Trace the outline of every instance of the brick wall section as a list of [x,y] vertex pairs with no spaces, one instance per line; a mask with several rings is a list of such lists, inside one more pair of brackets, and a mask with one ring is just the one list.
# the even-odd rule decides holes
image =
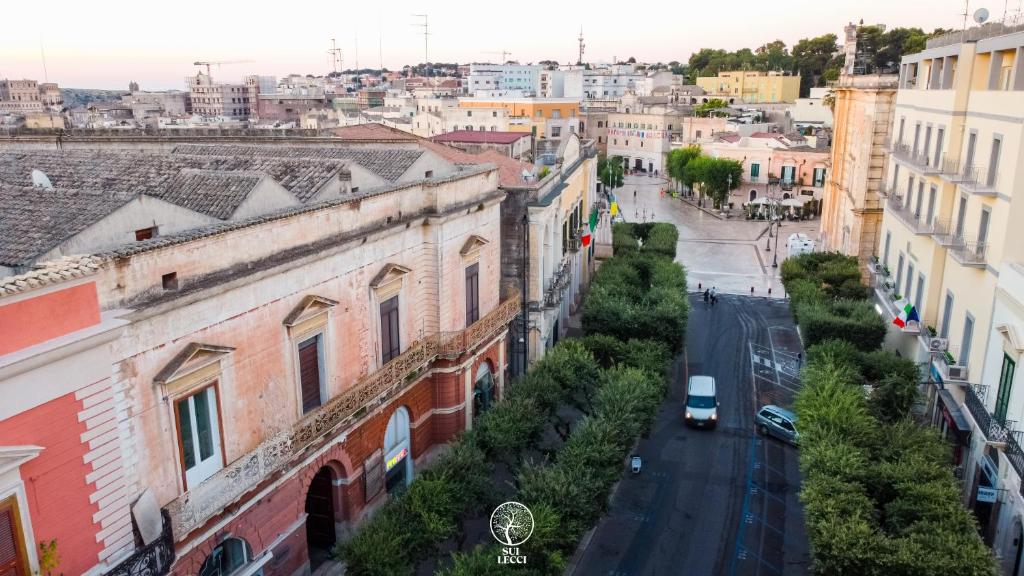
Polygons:
[[359,523],[365,514],[381,502],[386,494],[383,490],[369,504],[364,501],[363,462],[382,446],[388,421],[398,407],[405,406],[410,414],[413,461],[420,459],[427,451],[456,437],[465,427],[465,408],[446,414],[429,414],[433,410],[458,407],[464,402],[464,384],[467,373],[472,377],[482,362],[489,362],[493,370],[499,370],[499,348],[505,340],[499,340],[468,363],[464,369],[449,373],[436,372],[418,382],[348,433],[344,442],[336,442],[307,463],[294,471],[275,489],[202,542],[181,555],[171,571],[174,575],[185,576],[197,573],[208,554],[227,535],[243,538],[250,544],[255,555],[261,554],[278,539],[284,537],[272,549],[274,558],[264,568],[265,576],[291,576],[308,562],[305,527],[301,520],[304,514],[306,492],[313,476],[325,465],[331,469],[332,479],[346,481],[336,491],[335,511],[338,522]]
[[93,525],[93,517],[100,508],[89,499],[92,489],[86,482],[86,476],[93,469],[83,461],[87,448],[80,439],[80,435],[86,432],[86,425],[78,420],[78,414],[82,407],[73,394],[67,394],[0,422],[0,436],[6,445],[36,445],[44,448],[37,457],[22,465],[20,469],[26,492],[35,540],[41,542],[56,539],[61,563],[58,570],[65,574],[81,574],[96,565],[102,546],[95,537],[97,528]]

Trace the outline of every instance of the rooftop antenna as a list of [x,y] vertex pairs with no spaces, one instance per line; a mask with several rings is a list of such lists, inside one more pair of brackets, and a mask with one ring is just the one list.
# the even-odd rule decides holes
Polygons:
[[977,10],[973,13],[973,19],[977,24],[982,25],[988,20],[989,16],[989,12],[986,8],[982,7]]
[[379,69],[383,79],[383,71],[382,42],[383,29],[382,24],[382,13],[379,9],[378,29],[378,59]]
[[358,58],[358,33],[356,32],[354,40],[355,40],[355,51],[354,53],[356,74],[358,75],[359,71]]
[[579,65],[583,65],[582,59],[584,52],[585,47],[582,27],[581,26],[578,39],[579,45],[579,55],[577,63]]
[[963,18],[963,22],[961,36],[961,40],[962,42],[966,34],[967,19],[970,14],[969,9],[969,0],[965,0],[965,4],[964,13],[962,13]]
[[44,71],[44,82],[48,82],[48,75],[46,61],[45,53],[43,43],[41,38],[40,43],[40,48],[41,54],[42,64]]
[[331,56],[333,64],[333,71],[337,73],[339,70],[339,66],[342,61],[342,51],[337,47],[335,38],[331,39],[332,44],[332,48],[327,51]]
[[424,43],[424,64],[427,69],[427,74],[429,77],[429,67],[426,66],[429,61],[428,48],[429,29],[428,14],[413,14],[413,17],[418,18],[422,18],[422,24],[417,23],[412,25],[424,28],[423,29]]

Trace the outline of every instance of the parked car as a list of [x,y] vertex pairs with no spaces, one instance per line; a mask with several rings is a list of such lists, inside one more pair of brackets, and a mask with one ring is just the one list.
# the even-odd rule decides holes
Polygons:
[[797,415],[791,411],[775,405],[768,405],[761,408],[756,414],[756,423],[759,433],[776,437],[794,445],[799,445],[799,433],[797,427]]
[[714,428],[717,423],[717,409],[719,405],[716,392],[716,384],[713,377],[704,375],[694,375],[689,378],[686,400],[684,422],[688,425],[702,427]]

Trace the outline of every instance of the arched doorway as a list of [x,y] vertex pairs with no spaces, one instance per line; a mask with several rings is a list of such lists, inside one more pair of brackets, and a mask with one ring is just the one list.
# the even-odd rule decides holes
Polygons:
[[493,377],[489,363],[485,361],[480,365],[475,378],[473,390],[473,416],[474,421],[481,414],[489,409],[493,400]]
[[325,466],[319,469],[311,481],[306,495],[305,510],[307,515],[306,524],[307,545],[311,571],[316,569],[326,560],[330,558],[331,551],[337,541],[335,529],[335,519],[332,476],[329,468]]
[[1022,576],[1021,567],[1024,554],[1024,527],[1020,518],[1017,518],[1014,522],[1012,533],[1014,538],[1013,543],[1014,548],[1012,553],[1014,558],[1014,562],[1012,576]]
[[757,197],[757,192],[754,188],[749,191],[749,201],[754,201]]
[[783,194],[783,199],[789,199],[791,198],[791,194],[787,192]]
[[391,494],[403,491],[412,480],[413,468],[409,428],[410,419],[408,410],[404,407],[399,407],[393,414],[389,420],[385,434],[384,444],[386,485],[387,492]]

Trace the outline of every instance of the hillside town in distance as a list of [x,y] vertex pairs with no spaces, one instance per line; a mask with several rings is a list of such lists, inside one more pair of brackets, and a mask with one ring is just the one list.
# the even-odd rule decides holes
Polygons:
[[0,55],[0,576],[390,576],[929,575],[1024,576],[1024,368],[1024,225],[1024,124],[1024,9],[948,1],[917,23],[866,6],[836,5],[837,22],[809,22],[767,43],[741,40],[678,50],[678,61],[655,61],[606,37],[581,28],[559,41],[573,59],[528,61],[530,34],[501,50],[468,45],[457,63],[433,62],[435,13],[396,17],[423,59],[390,71],[382,45],[364,68],[340,38],[325,38],[311,69],[285,75],[253,59],[200,60],[180,49],[190,74],[163,85],[127,75],[118,88],[65,82],[40,48],[39,76]]

